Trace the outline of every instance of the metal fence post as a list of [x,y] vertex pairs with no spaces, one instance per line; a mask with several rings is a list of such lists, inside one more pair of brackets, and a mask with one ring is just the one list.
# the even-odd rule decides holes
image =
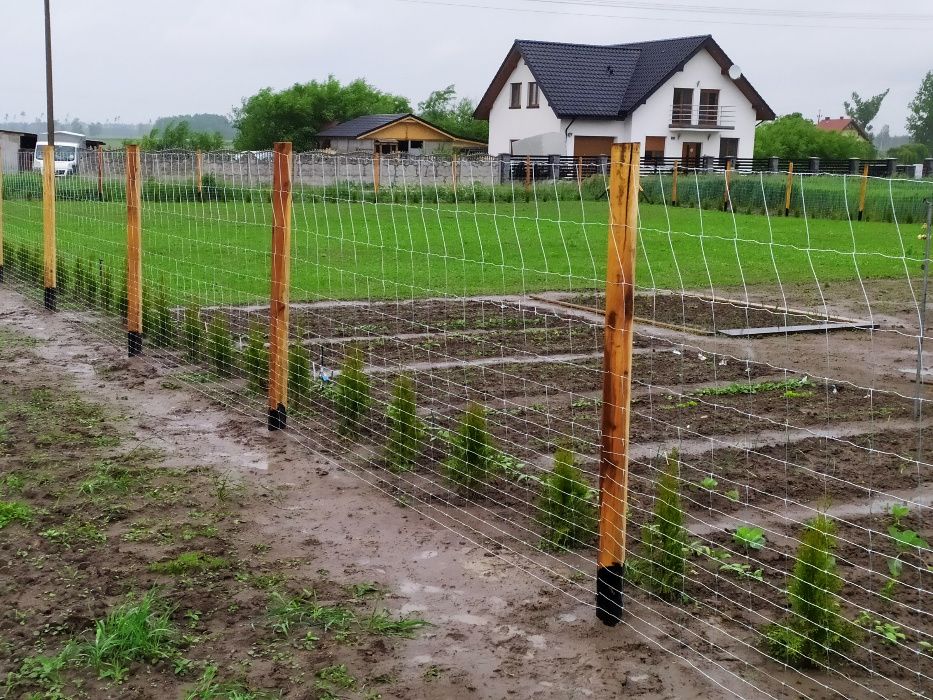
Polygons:
[[769,158],[769,170],[774,173],[779,172],[780,167],[779,162],[781,160],[777,157],[773,156]]
[[852,175],[857,175],[859,171],[860,159],[852,157],[854,158],[849,158],[849,167],[848,172]]
[[820,157],[809,157],[809,172],[812,174],[819,174],[821,161]]
[[897,172],[897,158],[888,158],[884,160],[886,160],[887,172],[887,176],[892,178],[896,176]]
[[560,179],[560,163],[561,155],[550,155],[548,159],[551,171],[551,179],[556,180]]

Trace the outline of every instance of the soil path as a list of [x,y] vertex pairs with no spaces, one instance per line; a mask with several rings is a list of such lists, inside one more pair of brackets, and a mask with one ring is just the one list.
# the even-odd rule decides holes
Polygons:
[[757,675],[740,657],[720,652],[714,664],[682,645],[664,629],[664,619],[643,603],[636,604],[627,623],[611,630],[594,619],[588,581],[571,595],[560,592],[544,569],[535,566],[535,555],[496,551],[449,530],[437,517],[423,517],[412,508],[400,508],[366,481],[284,434],[270,434],[256,417],[221,408],[190,390],[172,390],[166,371],[143,357],[130,362],[123,357],[124,339],[121,333],[110,342],[84,334],[81,314],[41,312],[18,294],[3,289],[0,293],[0,325],[38,339],[36,354],[88,398],[115,406],[142,444],[164,451],[166,466],[210,465],[232,478],[248,479],[277,496],[268,503],[250,504],[248,511],[252,524],[242,536],[271,546],[270,556],[285,558],[299,556],[310,537],[321,542],[316,562],[323,568],[357,580],[376,579],[393,588],[388,603],[404,612],[416,612],[436,627],[399,648],[395,675],[399,698],[562,698],[613,697],[714,699],[724,696],[720,683],[744,698],[758,694],[735,674]]

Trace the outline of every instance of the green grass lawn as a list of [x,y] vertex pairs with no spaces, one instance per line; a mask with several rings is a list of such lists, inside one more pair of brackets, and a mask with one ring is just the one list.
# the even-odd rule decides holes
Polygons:
[[[405,206],[397,204],[295,202],[292,241],[291,299],[336,299],[488,294],[601,287],[604,281],[607,246],[606,202],[549,202],[533,203]],[[674,289],[769,284],[809,280],[832,281],[866,277],[904,277],[906,267],[916,274],[922,250],[918,224],[897,226],[889,223],[757,216],[642,204],[637,274],[639,286]],[[265,300],[268,296],[271,237],[271,209],[266,203],[181,203],[145,202],[143,217],[144,268],[147,279],[164,279],[173,297],[196,297],[203,303],[240,303]],[[125,246],[125,206],[117,203],[67,202],[58,203],[58,235],[60,254],[67,265],[77,255],[122,269]],[[41,202],[10,200],[3,202],[7,243],[40,246],[42,233]]]

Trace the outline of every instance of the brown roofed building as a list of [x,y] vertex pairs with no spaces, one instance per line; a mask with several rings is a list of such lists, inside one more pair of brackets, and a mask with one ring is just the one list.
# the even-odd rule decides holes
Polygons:
[[838,118],[824,118],[817,123],[818,128],[827,131],[841,133],[854,138],[859,138],[866,141],[872,140],[867,133],[854,119],[847,117],[840,117]]

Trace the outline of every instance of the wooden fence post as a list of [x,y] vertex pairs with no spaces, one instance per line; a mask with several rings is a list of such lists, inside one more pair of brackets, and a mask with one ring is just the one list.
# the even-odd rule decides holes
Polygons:
[[278,142],[274,144],[273,161],[273,187],[272,194],[273,218],[270,318],[269,335],[268,430],[285,429],[287,404],[289,298],[290,270],[290,250],[292,195],[292,142]]
[[869,165],[865,163],[863,170],[860,192],[858,215],[858,221],[862,221],[864,213],[867,191],[868,183]]
[[597,618],[612,627],[620,621],[624,605],[622,591],[626,553],[626,529],[631,381],[634,307],[634,275],[640,180],[640,143],[612,145],[610,168],[609,195],[610,208],[605,319],[599,491],[599,539],[596,596]]
[[138,145],[127,145],[125,154],[127,219],[127,321],[128,355],[132,357],[142,353],[142,336],[143,332],[142,311],[143,304],[141,238],[141,201],[140,154]]
[[44,305],[46,309],[52,311],[56,311],[56,225],[55,178],[55,159],[54,146],[45,145],[43,156],[43,200],[44,246]]
[[789,162],[786,184],[785,195],[785,208],[784,213],[785,217],[789,216],[793,184],[793,178],[794,166],[793,162]]
[[451,167],[451,174],[452,188],[455,195],[457,194],[458,176],[458,171],[459,161],[458,156],[455,152],[452,156]]
[[672,181],[671,206],[677,206],[678,198],[678,188],[679,166],[680,161],[675,159],[672,176]]
[[578,187],[582,185],[583,175],[583,160],[582,156],[577,156],[577,175]]
[[4,269],[3,222],[3,158],[2,145],[0,145],[0,283],[3,283],[4,279]]
[[203,170],[202,153],[200,149],[197,149],[195,156],[195,176],[197,197],[198,201],[203,201]]
[[374,193],[378,194],[380,189],[381,169],[381,155],[379,151],[375,149],[373,157],[373,175]]
[[97,146],[97,163],[98,185],[98,197],[99,201],[104,201],[103,180],[103,157],[102,146]]
[[726,161],[724,180],[725,184],[723,199],[723,211],[731,211],[730,181],[731,175],[731,158]]

